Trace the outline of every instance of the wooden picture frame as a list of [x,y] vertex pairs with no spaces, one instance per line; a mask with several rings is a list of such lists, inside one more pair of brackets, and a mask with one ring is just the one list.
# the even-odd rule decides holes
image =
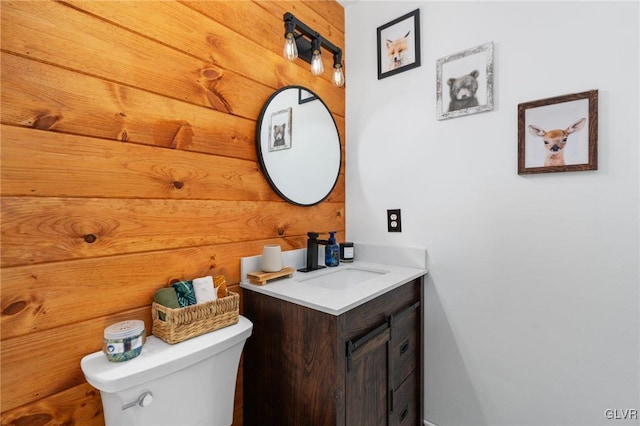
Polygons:
[[377,28],[377,36],[378,80],[421,66],[420,47],[420,10],[417,9]]
[[583,92],[544,99],[518,104],[518,174],[525,174],[597,170],[598,106],[598,90]]
[[494,45],[492,41],[439,59],[436,68],[436,103],[437,119],[441,120],[494,110],[493,96],[494,88]]

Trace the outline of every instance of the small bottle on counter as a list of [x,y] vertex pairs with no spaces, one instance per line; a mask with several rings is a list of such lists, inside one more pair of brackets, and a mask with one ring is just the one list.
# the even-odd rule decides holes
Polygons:
[[329,232],[330,236],[328,240],[328,244],[325,245],[325,265],[329,267],[334,267],[339,265],[339,259],[340,249],[335,239],[335,231]]
[[353,262],[354,258],[354,244],[351,242],[344,242],[340,244],[340,261],[346,263],[348,263]]

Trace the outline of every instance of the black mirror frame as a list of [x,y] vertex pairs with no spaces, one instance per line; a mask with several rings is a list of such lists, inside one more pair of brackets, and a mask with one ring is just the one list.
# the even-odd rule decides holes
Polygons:
[[[340,177],[340,173],[342,168],[342,143],[335,118],[326,104],[315,92],[305,87],[297,85],[289,85],[276,90],[268,99],[263,106],[258,117],[256,129],[256,135],[255,139],[256,151],[260,168],[263,174],[271,187],[281,198],[290,203],[296,205],[306,207],[314,206],[326,200],[335,188]],[[312,203],[304,204],[291,199],[282,193],[276,184],[272,179],[267,170],[263,157],[261,142],[261,132],[265,113],[273,99],[282,92],[291,89],[299,89],[298,102],[300,104],[314,100],[318,100],[323,104],[332,120],[337,136],[339,147],[339,159],[338,172],[332,185],[329,191],[317,201]],[[301,93],[302,90],[309,92],[312,96],[308,98],[302,98]]]

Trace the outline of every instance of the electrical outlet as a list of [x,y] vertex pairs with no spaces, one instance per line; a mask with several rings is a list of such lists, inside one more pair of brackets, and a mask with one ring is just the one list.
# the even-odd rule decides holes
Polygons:
[[401,209],[391,209],[387,210],[387,214],[388,232],[401,232]]

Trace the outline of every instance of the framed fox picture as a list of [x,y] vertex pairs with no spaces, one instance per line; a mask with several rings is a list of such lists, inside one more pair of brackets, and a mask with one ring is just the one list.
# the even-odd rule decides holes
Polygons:
[[420,51],[420,10],[417,9],[381,26],[377,28],[378,68],[378,80],[421,66]]

